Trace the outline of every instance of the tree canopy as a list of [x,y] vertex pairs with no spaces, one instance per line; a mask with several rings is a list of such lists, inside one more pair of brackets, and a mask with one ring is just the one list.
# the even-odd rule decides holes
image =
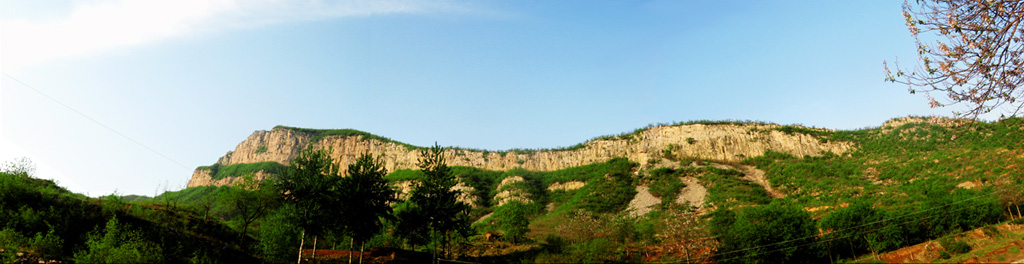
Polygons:
[[[411,192],[408,202],[398,214],[399,219],[398,232],[415,244],[426,242],[426,238],[442,238],[442,244],[447,246],[452,235],[461,236],[467,236],[469,229],[469,214],[470,206],[458,199],[462,195],[462,191],[453,188],[458,184],[458,180],[447,165],[443,154],[444,148],[436,145],[428,149],[423,149],[418,164],[424,176]],[[424,236],[424,231],[431,231],[435,235],[429,236]]]
[[346,193],[344,197],[347,202],[351,214],[345,218],[346,226],[356,243],[363,243],[380,232],[384,225],[383,219],[392,219],[392,209],[390,204],[398,201],[396,193],[388,184],[384,177],[387,173],[381,156],[374,157],[366,152],[360,156],[355,163],[348,167],[348,176],[341,179],[341,189]]

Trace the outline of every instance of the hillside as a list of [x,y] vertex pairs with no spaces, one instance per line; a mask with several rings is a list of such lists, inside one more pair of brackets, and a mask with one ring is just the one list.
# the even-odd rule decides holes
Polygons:
[[[461,180],[457,188],[465,192],[461,200],[473,205],[477,232],[504,232],[493,213],[511,201],[525,202],[531,209],[529,237],[542,246],[551,243],[568,243],[574,247],[557,250],[512,247],[500,249],[527,252],[539,261],[567,261],[566,255],[595,261],[608,260],[646,261],[692,259],[713,259],[725,263],[781,258],[815,262],[827,258],[847,258],[909,246],[957,231],[1007,219],[999,213],[1021,202],[1010,198],[1023,177],[1017,165],[1024,161],[1023,136],[1018,118],[991,123],[935,118],[895,118],[875,128],[841,131],[757,123],[707,122],[654,126],[614,136],[605,136],[571,147],[558,149],[495,151],[450,148],[445,154]],[[230,168],[214,179],[206,167],[198,168],[189,186],[230,184],[240,172],[266,177],[282,170],[302,148],[333,148],[332,156],[343,164],[350,163],[357,153],[383,154],[390,173],[387,178],[403,193],[407,193],[418,176],[415,166],[421,148],[355,130],[319,130],[278,127],[270,131],[257,131],[213,166]],[[823,246],[815,250],[801,249],[821,255],[803,255],[772,247],[740,254],[732,253],[747,247],[740,242],[717,239],[698,243],[703,249],[664,248],[673,235],[663,226],[693,214],[701,219],[712,236],[743,234],[736,224],[721,225],[765,210],[788,210],[797,207],[809,219],[788,222],[812,225],[823,241],[777,240]],[[633,230],[621,235],[662,238],[626,239],[597,247],[617,253],[591,255],[594,244],[583,242],[604,236],[618,236],[612,228],[617,221],[627,221]],[[485,262],[503,262],[506,256],[491,249],[479,251],[467,254]],[[590,222],[596,228],[585,233],[571,222]],[[897,235],[878,235],[889,229],[902,231]],[[653,256],[636,260],[637,250]],[[780,238],[746,238],[747,242]],[[597,213],[581,220],[580,212]],[[609,181],[609,175],[630,175]],[[644,232],[645,224],[656,228]],[[846,242],[845,249],[833,248]],[[473,243],[479,247],[496,246]]]
[[166,201],[130,202],[114,195],[98,198],[90,198],[70,192],[49,180],[36,179],[23,172],[0,170],[0,263],[179,263],[192,262],[215,263],[252,263],[261,261],[245,251],[251,241],[238,242],[239,234],[222,223],[199,217],[191,210]]
[[[654,126],[615,136],[600,137],[571,147],[558,149],[494,151],[456,148],[449,149],[445,154],[450,165],[473,167],[488,170],[505,170],[517,168],[533,171],[551,171],[607,161],[616,157],[624,157],[634,162],[645,164],[652,160],[660,160],[667,151],[675,155],[714,160],[738,162],[746,158],[761,156],[767,151],[786,153],[800,157],[807,155],[816,156],[824,152],[841,154],[855,148],[850,142],[838,141],[824,141],[814,136],[828,130],[770,124],[726,122],[695,122],[684,124]],[[272,171],[268,162],[286,165],[303,150],[309,147],[333,149],[332,157],[341,164],[352,164],[358,154],[366,152],[376,155],[384,155],[385,165],[389,171],[415,168],[421,147],[414,146],[356,130],[327,130],[307,129],[279,126],[269,131],[256,131],[217,161],[213,166],[202,166],[197,168],[189,182],[188,187],[231,184],[240,174]],[[231,165],[245,173],[216,172],[213,167],[227,168]],[[269,168],[252,169],[255,165]],[[259,173],[255,177],[261,178],[267,175]]]
[[[851,261],[1011,261],[1021,258],[1021,209],[1024,193],[1024,120],[1013,118],[995,122],[911,117],[892,119],[878,127],[843,131],[754,123],[708,122],[654,126],[615,136],[605,136],[566,149],[489,151],[450,148],[444,153],[457,180],[458,200],[471,206],[459,220],[471,224],[450,248],[450,259],[483,263],[704,262],[727,263],[821,263]],[[77,259],[76,253],[88,249],[89,232],[101,234],[100,225],[114,216],[151,237],[167,236],[173,239],[149,240],[160,247],[168,262],[207,256],[218,262],[255,258],[272,263],[294,262],[303,232],[295,223],[297,210],[286,202],[274,183],[242,188],[229,184],[244,178],[272,178],[288,170],[289,157],[305,148],[333,147],[330,156],[344,165],[360,152],[383,153],[389,173],[382,177],[399,192],[399,201],[390,205],[396,217],[384,223],[381,231],[365,243],[369,263],[394,263],[429,260],[433,248],[420,233],[403,231],[401,213],[411,211],[410,191],[426,178],[414,164],[421,148],[355,130],[318,130],[278,127],[270,131],[258,131],[213,165],[198,168],[193,187],[152,197],[90,199],[65,192],[51,182],[25,178],[0,178],[0,220],[9,222],[0,231],[0,249],[15,241],[21,250],[46,259]],[[347,263],[343,257],[359,251],[347,233],[327,233],[315,238],[321,246],[316,255],[327,263]],[[264,201],[261,215],[247,222],[243,209],[253,201]],[[60,254],[48,253],[49,231],[64,242]],[[213,255],[201,248],[222,247],[232,254]],[[79,214],[71,208],[102,208],[102,213]],[[58,210],[42,222],[33,211]],[[303,259],[314,257],[306,236]],[[174,246],[196,239],[200,248]],[[72,232],[66,231],[69,222],[83,223]]]

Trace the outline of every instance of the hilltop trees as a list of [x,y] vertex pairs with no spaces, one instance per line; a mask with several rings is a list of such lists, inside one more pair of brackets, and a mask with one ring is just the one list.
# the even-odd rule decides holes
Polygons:
[[[987,113],[1004,104],[1008,104],[1015,115],[1024,107],[1024,91],[1018,89],[1024,82],[1024,28],[1021,24],[1024,13],[1024,2],[1007,0],[984,1],[966,0],[919,0],[912,4],[905,2],[903,12],[909,30],[916,40],[919,65],[907,73],[896,65],[895,74],[886,66],[886,81],[907,84],[910,93],[921,92],[928,94],[929,104],[933,107],[962,103],[968,105],[967,112],[955,114],[976,117],[980,114]],[[933,91],[948,97],[949,103],[940,102],[930,95]],[[935,43],[931,44],[931,39],[922,40],[921,35],[925,32],[932,32]]]

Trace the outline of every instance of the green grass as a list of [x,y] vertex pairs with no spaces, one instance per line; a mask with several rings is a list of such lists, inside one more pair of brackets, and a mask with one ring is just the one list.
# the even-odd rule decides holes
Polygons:
[[162,248],[162,252],[144,252],[170,263],[180,263],[189,262],[189,258],[197,254],[206,255],[211,262],[254,262],[258,260],[234,246],[225,246],[227,241],[236,242],[239,235],[219,222],[202,220],[194,216],[192,212],[183,208],[173,208],[153,203],[129,203],[114,195],[98,198],[90,198],[69,192],[50,181],[0,172],[0,238],[0,242],[7,250],[0,253],[0,260],[13,261],[18,248],[47,259],[67,261],[89,249],[86,242],[96,235],[101,235],[105,224],[115,217],[125,229],[137,234],[137,239]]
[[242,163],[229,165],[225,166],[218,163],[208,166],[203,166],[197,167],[197,170],[210,170],[211,177],[216,180],[228,177],[234,177],[243,176],[261,171],[270,174],[278,175],[284,172],[288,168],[286,166],[274,161],[266,161],[268,162],[248,163]]

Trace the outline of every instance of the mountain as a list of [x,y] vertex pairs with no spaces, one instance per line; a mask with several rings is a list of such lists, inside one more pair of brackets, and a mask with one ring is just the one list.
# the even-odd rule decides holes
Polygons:
[[[451,166],[464,166],[490,170],[504,170],[519,168],[531,171],[551,171],[608,161],[616,157],[623,157],[641,164],[660,159],[667,154],[713,160],[737,162],[747,158],[761,156],[767,151],[786,153],[798,157],[819,155],[824,152],[842,154],[855,148],[851,142],[821,140],[814,134],[830,132],[824,129],[749,122],[724,122],[701,121],[679,124],[651,126],[615,136],[604,136],[570,147],[553,149],[493,151],[461,148],[451,148],[446,151],[446,158]],[[278,126],[270,130],[256,131],[217,161],[214,165],[197,167],[188,183],[188,187],[232,184],[242,175],[252,173],[259,179],[288,164],[305,148],[330,148],[332,157],[343,165],[354,163],[359,154],[366,153],[384,156],[386,168],[390,171],[415,168],[422,148],[364,132],[350,129],[326,130]]]

